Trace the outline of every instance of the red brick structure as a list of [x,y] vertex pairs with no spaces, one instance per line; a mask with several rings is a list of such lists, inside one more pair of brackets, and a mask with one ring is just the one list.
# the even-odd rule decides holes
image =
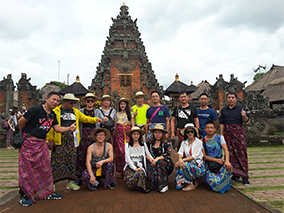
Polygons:
[[9,109],[13,109],[13,104],[14,96],[13,98],[14,92],[15,87],[12,79],[12,75],[10,74],[8,74],[6,79],[4,76],[2,81],[0,81],[0,113],[8,113]]
[[96,75],[89,89],[95,91],[97,96],[101,96],[104,94],[108,94],[113,96],[117,99],[121,97],[131,98],[138,91],[142,91],[147,94],[154,90],[156,90],[162,93],[163,89],[157,82],[154,72],[146,54],[144,45],[140,37],[140,33],[136,24],[137,19],[133,21],[128,12],[128,7],[124,4],[120,9],[120,14],[115,18],[117,19],[112,18],[113,24],[110,28],[106,43],[101,60],[97,68]]

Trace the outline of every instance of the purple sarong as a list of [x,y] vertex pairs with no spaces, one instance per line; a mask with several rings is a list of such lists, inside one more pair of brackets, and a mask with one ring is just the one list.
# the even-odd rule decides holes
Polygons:
[[231,163],[233,167],[233,172],[231,173],[235,176],[246,178],[249,178],[248,173],[248,167],[247,148],[247,144],[246,137],[243,125],[241,124],[234,124],[230,125],[226,125],[225,135],[225,139],[227,143],[229,152],[230,159],[230,163]]
[[32,202],[36,202],[34,198],[34,194],[37,193],[40,198],[42,199],[54,191],[53,184],[53,179],[48,150],[48,148],[46,144],[46,140],[40,139],[30,136],[23,144],[19,150],[19,185],[20,187]]

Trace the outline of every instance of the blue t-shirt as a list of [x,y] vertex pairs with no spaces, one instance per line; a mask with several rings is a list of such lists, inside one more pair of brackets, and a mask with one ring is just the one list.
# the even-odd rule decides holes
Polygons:
[[[166,123],[166,117],[170,117],[169,111],[167,107],[163,105],[150,122],[151,123]],[[147,111],[146,115],[147,119],[150,119],[156,110],[156,109],[160,107],[160,106],[157,107],[151,106]]]
[[224,137],[221,135],[214,135],[216,136],[209,140],[208,141],[205,137],[206,145],[206,155],[210,157],[217,158],[221,158],[222,156],[222,145],[226,143]]
[[214,110],[210,108],[206,109],[207,110],[203,110],[199,108],[197,109],[198,117],[201,130],[202,129],[206,128],[205,127],[206,122],[208,121],[212,121],[217,120],[217,115],[215,111],[216,110]]

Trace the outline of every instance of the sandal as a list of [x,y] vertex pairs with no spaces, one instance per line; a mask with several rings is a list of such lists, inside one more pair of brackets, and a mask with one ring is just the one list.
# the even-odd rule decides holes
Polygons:
[[193,186],[196,188],[199,184],[199,180],[197,179],[196,178],[193,182]]
[[193,184],[189,184],[189,185],[183,188],[182,187],[182,191],[191,191],[195,189],[195,188]]

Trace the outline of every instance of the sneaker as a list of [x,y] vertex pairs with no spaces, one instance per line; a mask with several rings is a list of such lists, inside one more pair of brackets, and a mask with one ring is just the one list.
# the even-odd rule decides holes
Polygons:
[[232,181],[236,181],[239,180],[240,177],[236,176],[232,176],[231,179]]
[[112,183],[107,186],[111,189],[116,189],[116,184],[114,183]]
[[160,191],[158,192],[163,193],[167,191],[168,191],[168,186],[163,187]]
[[75,183],[73,181],[68,183],[66,188],[69,189],[76,190],[74,191],[79,190],[80,190],[80,186],[79,186]]
[[23,195],[22,197],[21,195],[19,202],[22,206],[26,207],[32,205],[32,201],[25,195]]
[[243,180],[242,181],[245,186],[250,186],[250,183],[247,178],[243,178]]
[[57,200],[62,199],[63,196],[59,194],[58,194],[55,192],[52,193],[44,198],[42,199],[47,200],[52,199]]

